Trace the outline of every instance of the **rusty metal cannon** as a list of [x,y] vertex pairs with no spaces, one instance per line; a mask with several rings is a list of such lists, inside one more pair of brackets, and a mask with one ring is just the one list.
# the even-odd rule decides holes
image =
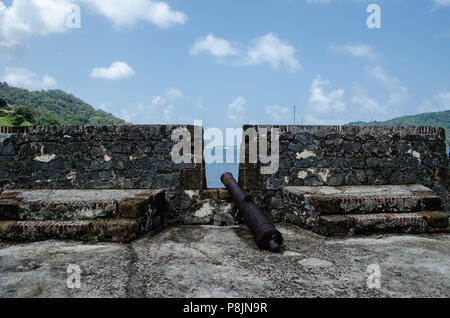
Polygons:
[[268,219],[260,209],[251,201],[251,197],[242,190],[234,178],[232,174],[227,172],[221,175],[221,180],[230,193],[238,209],[240,214],[251,230],[253,237],[259,248],[265,250],[270,250],[277,253],[280,249],[283,242],[283,238],[282,235]]

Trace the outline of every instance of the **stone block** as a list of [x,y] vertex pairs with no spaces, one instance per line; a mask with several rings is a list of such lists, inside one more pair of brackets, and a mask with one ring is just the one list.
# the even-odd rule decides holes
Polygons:
[[119,215],[123,218],[127,218],[134,219],[138,218],[142,216],[147,212],[148,212],[148,200],[144,198],[134,198],[130,199],[126,199],[120,202],[119,205]]
[[1,145],[0,150],[0,155],[3,156],[12,156],[16,154],[15,149],[13,144],[9,143],[5,145]]
[[264,180],[263,175],[260,174],[260,170],[255,166],[250,166],[250,165],[245,169],[241,169],[240,167],[239,174],[239,185],[245,190],[260,190],[264,189]]
[[3,192],[5,193],[0,193],[0,200],[3,199],[12,199],[16,198],[16,197],[18,193],[16,192]]
[[202,193],[202,199],[209,199],[216,200],[216,202],[219,198],[218,194],[218,190],[216,189],[207,189],[209,190],[204,190]]
[[0,238],[5,238],[11,233],[13,228],[16,223],[15,221],[0,221]]
[[114,171],[102,171],[98,173],[100,180],[105,181],[110,181],[116,179],[116,175]]
[[236,222],[234,218],[231,214],[226,213],[224,214],[215,214],[213,218],[213,221],[214,225],[219,226],[232,226],[236,224]]
[[231,199],[231,195],[227,189],[218,189],[218,191],[219,199],[223,200],[224,199]]
[[378,214],[352,215],[347,215],[352,233],[356,234],[379,233],[411,233],[418,234],[427,232],[429,229],[427,222],[422,213],[382,213]]
[[0,220],[18,220],[19,216],[20,208],[18,202],[10,200],[0,200]]
[[112,238],[114,240],[127,240],[136,236],[138,227],[137,225],[137,221],[135,220],[115,219],[117,220],[112,220],[107,222],[106,231],[105,229],[105,234],[108,238]]
[[203,170],[201,169],[186,169],[181,171],[180,178],[180,188],[183,190],[202,190],[203,188]]
[[422,213],[429,227],[434,228],[447,228],[449,225],[449,217],[447,213],[441,212],[433,211],[435,212],[426,212]]
[[344,236],[348,234],[349,230],[349,222],[346,216],[329,215],[331,216],[320,216],[318,226],[315,230],[319,233],[326,236]]
[[309,198],[309,202],[314,206],[315,210],[321,213],[322,214],[335,214],[339,213],[340,209],[341,199],[337,197],[327,196],[313,196]]
[[440,197],[436,196],[426,196],[422,198],[424,207],[424,210],[431,211],[435,211],[440,209],[441,207],[442,202]]

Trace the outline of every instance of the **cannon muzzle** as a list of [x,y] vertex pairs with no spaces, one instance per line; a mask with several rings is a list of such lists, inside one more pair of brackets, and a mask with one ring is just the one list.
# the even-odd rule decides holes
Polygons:
[[251,201],[251,197],[242,190],[234,178],[232,174],[227,172],[221,175],[221,180],[228,190],[240,213],[251,231],[255,241],[260,249],[266,250],[270,250],[277,253],[280,249],[283,242],[283,238],[281,234],[258,207]]

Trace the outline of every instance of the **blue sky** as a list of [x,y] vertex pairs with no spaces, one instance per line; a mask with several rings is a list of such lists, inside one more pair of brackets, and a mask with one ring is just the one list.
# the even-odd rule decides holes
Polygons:
[[[383,120],[402,115],[450,109],[450,0],[213,0],[167,0],[163,2],[143,0],[15,0],[0,2],[0,80],[29,89],[61,89],[73,94],[97,108],[102,108],[135,124],[170,123],[192,123],[195,119],[203,121],[205,127],[239,127],[244,123],[289,124],[293,122],[292,105],[297,104],[297,124],[342,124],[359,120]],[[365,23],[369,15],[365,9],[374,2],[381,8],[381,29],[369,29]],[[81,7],[81,28],[68,29],[66,21],[72,9],[72,3]]]

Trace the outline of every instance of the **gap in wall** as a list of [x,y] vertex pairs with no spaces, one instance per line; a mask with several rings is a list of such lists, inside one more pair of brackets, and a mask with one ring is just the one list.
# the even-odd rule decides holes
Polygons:
[[[212,145],[205,144],[204,154],[206,163],[205,166],[206,170],[207,188],[224,188],[225,186],[221,183],[220,179],[221,175],[225,172],[231,172],[237,181],[238,180],[239,164],[239,154],[240,150],[238,146],[223,147],[219,147]],[[221,163],[215,162],[211,163],[215,158],[219,158],[222,157]],[[227,156],[234,159],[227,161]]]

